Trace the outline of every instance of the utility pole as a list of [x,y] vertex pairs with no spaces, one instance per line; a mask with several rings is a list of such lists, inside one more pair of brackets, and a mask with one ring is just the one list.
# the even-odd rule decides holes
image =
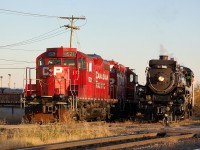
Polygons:
[[80,28],[75,26],[74,25],[74,21],[77,20],[84,20],[87,18],[83,17],[74,17],[72,14],[72,17],[60,17],[58,18],[65,19],[69,19],[71,23],[71,25],[66,25],[63,27],[71,28],[70,39],[70,48],[72,48],[72,42],[73,34],[73,30],[80,30]]
[[0,76],[1,80],[1,89],[2,87],[2,80],[3,76]]
[[10,86],[11,74],[8,74],[9,78],[8,88],[9,87],[10,89]]

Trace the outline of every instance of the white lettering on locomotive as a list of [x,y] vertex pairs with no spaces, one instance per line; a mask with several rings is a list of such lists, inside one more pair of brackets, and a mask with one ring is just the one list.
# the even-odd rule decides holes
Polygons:
[[98,73],[96,70],[96,79],[108,80],[108,75],[103,73]]
[[43,71],[42,72],[44,76],[49,76],[47,75],[52,76],[52,74],[53,70],[51,69],[48,68],[50,67],[43,67]]
[[105,89],[105,85],[107,84],[103,83],[96,82],[96,88],[103,89]]
[[100,73],[96,71],[96,88],[105,89],[105,82],[104,84],[105,81],[104,82],[100,80],[109,80],[108,79],[108,75],[104,73]]
[[52,76],[52,74],[56,75],[58,73],[62,73],[63,69],[62,67],[54,67],[54,70],[53,70],[48,67],[43,67],[43,71],[42,72],[44,76]]
[[64,68],[60,67],[54,67],[54,75],[56,75],[58,73],[62,73],[62,69]]

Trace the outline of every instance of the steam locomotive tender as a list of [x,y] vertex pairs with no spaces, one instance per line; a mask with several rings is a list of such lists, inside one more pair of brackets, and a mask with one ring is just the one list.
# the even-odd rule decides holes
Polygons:
[[[113,116],[124,114],[133,115],[135,92],[136,91],[137,75],[132,70],[114,61],[109,61],[102,59],[99,55],[93,54],[85,54],[79,51],[75,48],[65,48],[61,47],[59,48],[47,48],[46,52],[43,53],[36,58],[36,78],[31,77],[32,68],[27,68],[26,75],[26,86],[25,90],[26,102],[25,116],[28,121],[47,121],[51,122],[58,121],[65,121],[68,115],[80,120],[97,119],[102,120],[111,118]],[[35,83],[33,85],[34,79]]]
[[149,66],[146,70],[146,86],[139,85],[137,88],[137,93],[140,97],[140,101],[139,108],[144,115],[144,118],[149,121],[157,121],[162,119],[166,119],[169,121],[174,121],[178,119],[183,118],[190,117],[192,114],[192,106],[194,105],[194,101],[193,96],[194,96],[193,89],[193,84],[194,76],[193,72],[189,68],[178,65],[174,59],[168,59],[168,56],[164,55],[161,55],[159,60],[155,59],[149,61]]

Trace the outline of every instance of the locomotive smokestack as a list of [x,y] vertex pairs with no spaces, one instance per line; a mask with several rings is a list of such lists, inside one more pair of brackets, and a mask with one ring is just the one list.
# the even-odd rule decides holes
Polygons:
[[166,55],[160,55],[159,58],[161,60],[168,60],[168,56]]

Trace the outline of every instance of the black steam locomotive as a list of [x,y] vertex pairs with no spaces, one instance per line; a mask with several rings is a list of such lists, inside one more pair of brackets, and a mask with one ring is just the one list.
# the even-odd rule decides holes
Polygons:
[[168,59],[168,56],[164,55],[160,55],[160,59],[154,59],[149,61],[149,67],[146,68],[146,86],[138,85],[137,89],[137,93],[139,97],[139,107],[140,111],[144,114],[144,118],[149,121],[157,121],[162,119],[168,121],[176,121],[177,119],[189,117],[192,115],[192,106],[194,105],[193,92],[193,85],[194,75],[190,68],[178,65],[174,59]]

